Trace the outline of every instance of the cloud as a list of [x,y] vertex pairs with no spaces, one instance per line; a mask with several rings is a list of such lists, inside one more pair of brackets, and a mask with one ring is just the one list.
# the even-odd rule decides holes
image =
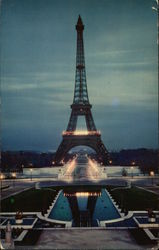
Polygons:
[[[112,69],[129,70],[143,70],[141,71],[147,70],[152,71],[152,70],[157,72],[157,59],[156,55],[150,48],[147,52],[145,49],[138,50],[140,49],[128,50],[129,49],[124,50],[120,50],[122,49],[116,50],[98,49],[96,53],[92,53],[88,54],[88,66],[93,68],[100,67],[104,67],[108,69],[109,71],[112,67]],[[156,49],[155,53],[156,52],[157,52],[157,47]]]
[[101,130],[103,140],[107,148],[113,150],[111,149],[119,150],[119,148],[128,148],[147,147],[151,144],[154,148],[158,146],[157,134],[158,128],[158,116],[157,107],[154,111],[153,107],[148,109],[145,107],[128,106],[122,105],[118,106],[104,105],[97,105],[92,108],[93,115],[97,128],[97,129]]

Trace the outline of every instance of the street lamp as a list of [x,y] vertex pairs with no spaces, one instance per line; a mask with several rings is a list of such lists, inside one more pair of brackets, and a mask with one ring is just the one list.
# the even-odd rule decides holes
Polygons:
[[2,182],[4,178],[4,176],[1,172],[0,176],[1,188],[1,198],[2,196]]
[[13,183],[13,188],[15,185],[14,179],[16,178],[16,173],[14,173],[16,172],[12,173]]
[[30,171],[31,175],[31,182],[32,180],[32,173],[33,169],[31,167]]
[[109,164],[112,164],[112,160],[109,160]]
[[151,181],[152,179],[152,186],[153,184],[154,172],[155,171],[150,171],[150,176],[152,177]]
[[131,168],[131,175],[133,179],[133,171],[134,167],[132,165]]

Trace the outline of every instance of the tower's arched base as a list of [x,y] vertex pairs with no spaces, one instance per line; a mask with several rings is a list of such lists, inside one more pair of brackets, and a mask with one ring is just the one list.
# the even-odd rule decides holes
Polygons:
[[95,150],[97,157],[99,161],[100,162],[104,164],[108,164],[108,153],[101,139],[101,138],[100,134],[96,135],[63,135],[63,139],[56,153],[54,160],[55,165],[60,165],[61,161],[65,158],[65,156],[69,151],[71,149],[74,147],[79,146],[87,146]]

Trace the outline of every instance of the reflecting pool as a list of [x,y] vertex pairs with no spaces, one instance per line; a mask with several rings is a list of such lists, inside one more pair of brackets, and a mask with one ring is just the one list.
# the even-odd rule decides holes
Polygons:
[[77,227],[78,226],[98,226],[98,221],[105,220],[110,220],[120,218],[120,215],[118,211],[114,205],[106,189],[98,189],[100,190],[92,191],[86,191],[82,192],[77,190],[74,192],[75,191],[70,191],[62,190],[54,206],[49,215],[49,218],[59,220],[67,221],[71,221],[73,222],[73,226]]

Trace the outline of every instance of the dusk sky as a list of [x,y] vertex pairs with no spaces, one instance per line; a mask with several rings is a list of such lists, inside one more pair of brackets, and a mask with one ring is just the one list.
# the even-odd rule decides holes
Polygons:
[[23,0],[1,0],[1,18],[0,41],[1,53],[0,57],[1,69],[1,122],[2,150],[34,150],[41,151],[56,150],[62,139],[62,131],[66,129],[69,120],[73,98],[75,77],[76,47],[76,33],[75,26],[80,13],[85,26],[84,33],[85,58],[89,100],[92,105],[92,112],[97,129],[101,131],[104,144],[108,150],[119,150],[125,148],[158,148],[158,96],[157,53],[157,13],[150,8],[155,4],[155,0]]

